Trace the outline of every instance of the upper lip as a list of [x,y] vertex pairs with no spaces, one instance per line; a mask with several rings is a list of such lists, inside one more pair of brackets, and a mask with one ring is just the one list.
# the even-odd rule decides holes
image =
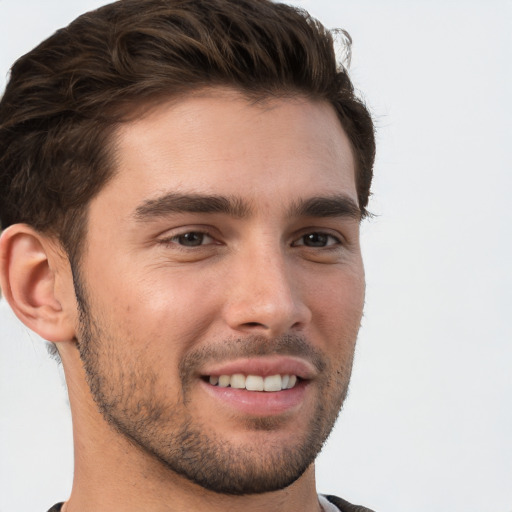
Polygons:
[[240,374],[249,375],[267,376],[280,374],[281,375],[295,375],[302,379],[309,380],[313,378],[317,372],[314,366],[309,362],[300,358],[288,356],[265,356],[261,357],[256,357],[240,358],[215,364],[208,365],[201,369],[201,376],[214,376]]

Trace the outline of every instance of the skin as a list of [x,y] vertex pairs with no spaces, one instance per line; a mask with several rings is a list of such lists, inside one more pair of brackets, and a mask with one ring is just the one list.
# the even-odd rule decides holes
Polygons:
[[[71,268],[63,252],[39,235],[36,244],[27,229],[12,229],[8,235],[19,252],[30,241],[47,256],[46,272],[33,273],[47,278],[39,293],[59,313],[51,326],[40,320],[40,333],[57,342],[66,374],[73,417],[75,445],[75,481],[65,512],[82,511],[260,510],[301,511],[320,510],[316,495],[313,460],[331,429],[345,397],[364,300],[364,274],[359,245],[359,217],[345,205],[357,205],[354,162],[350,144],[331,106],[302,98],[272,99],[255,105],[231,90],[217,89],[158,105],[141,118],[123,125],[117,134],[116,175],[89,204],[87,242],[74,279],[80,283],[76,301]],[[247,391],[248,409],[221,397],[205,383],[204,376],[232,363],[247,368],[256,361],[260,368],[297,364],[308,373],[293,405],[272,409],[269,402],[255,408]],[[193,431],[210,451],[201,463],[214,475],[227,466],[227,479],[214,485],[195,482],[172,464],[186,432]],[[173,210],[163,198],[177,196],[236,198],[237,211],[203,212]],[[297,205],[320,197],[341,199],[342,208],[327,204],[329,212],[298,210]],[[222,489],[237,476],[238,490]],[[4,257],[4,275],[9,274],[9,258]],[[259,489],[246,487],[255,480]],[[276,487],[271,484],[287,473]]]

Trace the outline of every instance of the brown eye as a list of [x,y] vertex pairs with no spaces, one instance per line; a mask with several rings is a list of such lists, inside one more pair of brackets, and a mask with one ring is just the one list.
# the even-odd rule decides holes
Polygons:
[[213,245],[217,245],[218,243],[213,237],[206,232],[200,231],[182,231],[184,232],[160,239],[159,243],[167,247],[177,249],[182,248],[182,250],[186,250],[188,248],[196,248]]
[[328,236],[324,234],[320,233],[311,233],[303,237],[304,241],[304,245],[311,247],[325,247],[328,242]]
[[188,232],[190,233],[185,233],[176,237],[176,241],[181,245],[191,247],[199,246],[203,244],[205,238],[205,234],[200,232]]
[[325,233],[319,232],[312,232],[314,233],[309,233],[301,237],[294,245],[297,246],[304,246],[314,248],[321,248],[340,244],[340,241],[335,237],[331,235]]

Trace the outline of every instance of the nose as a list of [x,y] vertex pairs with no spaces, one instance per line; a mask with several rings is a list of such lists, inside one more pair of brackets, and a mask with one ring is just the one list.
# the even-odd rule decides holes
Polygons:
[[297,274],[297,270],[293,268],[293,262],[287,260],[280,250],[267,250],[239,257],[237,263],[231,266],[229,274],[229,285],[226,290],[228,294],[224,309],[224,318],[231,329],[240,333],[264,335],[269,337],[275,337],[289,333],[303,330],[311,320],[311,311],[305,302],[304,291],[300,284]]

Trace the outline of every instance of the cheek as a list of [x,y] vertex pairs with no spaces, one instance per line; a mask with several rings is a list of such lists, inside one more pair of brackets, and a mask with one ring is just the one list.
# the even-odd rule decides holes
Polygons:
[[314,329],[320,331],[321,335],[332,343],[342,343],[350,346],[354,345],[360,325],[364,305],[365,287],[363,272],[343,274],[329,281],[327,286],[317,287],[312,296],[312,308]]
[[149,271],[145,274],[132,274],[123,280],[106,278],[102,284],[96,279],[95,286],[96,310],[103,318],[102,323],[110,326],[117,331],[117,336],[126,339],[131,344],[137,344],[145,346],[175,359],[188,350],[208,329],[214,321],[218,308],[213,287],[202,284],[200,279],[195,279],[185,273],[167,272],[154,273]]

